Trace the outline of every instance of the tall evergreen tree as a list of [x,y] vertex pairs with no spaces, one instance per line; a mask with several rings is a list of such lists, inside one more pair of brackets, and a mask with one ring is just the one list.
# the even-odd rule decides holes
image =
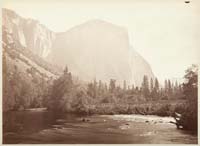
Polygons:
[[165,89],[165,94],[169,93],[168,92],[168,82],[169,81],[165,80],[165,87],[164,91]]
[[171,95],[172,93],[172,85],[170,80],[168,78],[168,95]]
[[159,90],[159,83],[157,77],[155,80],[155,88],[158,93]]
[[126,91],[127,89],[126,79],[125,81],[124,79],[123,86],[123,90]]
[[105,92],[109,91],[108,90],[108,87],[106,82],[104,85]]
[[186,70],[186,73],[184,77],[186,81],[185,82],[183,85],[183,92],[188,102],[187,101],[187,106],[185,107],[185,111],[183,111],[180,121],[184,129],[197,131],[198,129],[198,66],[196,65],[192,65],[191,67]]
[[143,95],[146,97],[144,98],[149,98],[149,92],[150,94],[149,88],[149,84],[148,77],[145,75],[144,74],[142,85],[141,87]]
[[101,80],[99,80],[98,87],[98,92],[101,93],[103,92],[103,86]]
[[175,84],[175,89],[178,89],[178,83],[176,79]]
[[94,96],[94,90],[93,86],[94,88],[93,83],[88,83],[87,88],[87,94],[91,97],[93,98]]
[[153,83],[153,79],[151,77],[150,84],[150,91],[153,92],[154,87]]
[[57,111],[63,110],[65,105],[64,101],[66,101],[68,100],[66,99],[71,97],[70,94],[72,91],[73,86],[73,82],[72,77],[70,72],[68,72],[68,70],[67,66],[66,66],[63,72],[63,73],[60,78],[56,79],[53,83],[52,90],[50,97],[50,101],[49,101],[50,103],[48,104],[48,108],[55,110],[59,110]]
[[110,93],[114,93],[116,86],[116,80],[114,79],[110,79],[109,89]]
[[97,87],[98,89],[97,84],[96,77],[93,82],[93,91],[94,89],[93,93],[94,93],[93,97],[96,98],[97,96]]

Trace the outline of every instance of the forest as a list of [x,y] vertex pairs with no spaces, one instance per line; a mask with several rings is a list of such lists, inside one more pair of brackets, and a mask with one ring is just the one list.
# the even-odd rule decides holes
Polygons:
[[3,56],[3,111],[18,110],[24,110],[30,108],[34,108],[45,107],[49,110],[57,112],[83,114],[89,115],[94,114],[138,114],[147,115],[170,116],[176,116],[173,114],[177,113],[182,114],[180,122],[184,129],[197,131],[197,93],[198,87],[197,82],[198,74],[198,69],[197,65],[193,65],[186,70],[184,78],[185,82],[181,84],[172,81],[168,79],[166,79],[163,87],[157,78],[153,79],[150,79],[146,76],[143,77],[143,81],[141,87],[127,85],[125,80],[122,86],[118,84],[117,80],[112,79],[107,83],[100,80],[98,82],[95,78],[93,81],[86,83],[76,82],[73,80],[73,76],[66,66],[62,74],[57,79],[47,78],[37,75],[37,71],[33,68],[26,70],[26,73],[20,72],[16,65],[12,69],[12,73],[6,66],[6,60]]

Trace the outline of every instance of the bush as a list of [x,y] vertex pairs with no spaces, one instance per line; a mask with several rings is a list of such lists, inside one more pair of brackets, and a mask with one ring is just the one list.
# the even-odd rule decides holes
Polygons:
[[170,104],[165,104],[167,105],[164,105],[160,107],[159,108],[156,112],[155,114],[159,116],[171,116],[172,114],[172,108]]

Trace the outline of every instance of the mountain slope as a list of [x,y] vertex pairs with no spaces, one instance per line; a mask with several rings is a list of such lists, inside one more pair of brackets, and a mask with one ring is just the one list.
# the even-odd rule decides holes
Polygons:
[[150,78],[154,78],[150,65],[146,62],[144,58],[137,53],[131,46],[129,42],[128,34],[125,28],[100,20],[92,20],[74,27],[65,32],[59,33],[53,32],[42,25],[38,21],[30,19],[26,19],[19,16],[14,12],[7,9],[3,9],[3,26],[6,32],[14,34],[12,36],[20,45],[29,50],[43,59],[52,64],[59,66],[63,68],[67,64],[69,68],[73,75],[77,76],[81,79],[86,81],[95,79],[100,80],[107,82],[112,78],[117,80],[117,82],[122,83],[125,79],[129,85],[133,83],[137,86],[140,86],[144,75],[146,75]]

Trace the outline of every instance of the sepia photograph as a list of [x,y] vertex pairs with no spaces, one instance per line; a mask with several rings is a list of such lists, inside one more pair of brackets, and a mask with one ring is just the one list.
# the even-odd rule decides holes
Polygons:
[[2,144],[194,144],[198,145],[198,70],[200,63],[200,0],[194,0],[2,0],[1,14],[2,40],[2,84],[2,119],[1,123],[2,135]]

